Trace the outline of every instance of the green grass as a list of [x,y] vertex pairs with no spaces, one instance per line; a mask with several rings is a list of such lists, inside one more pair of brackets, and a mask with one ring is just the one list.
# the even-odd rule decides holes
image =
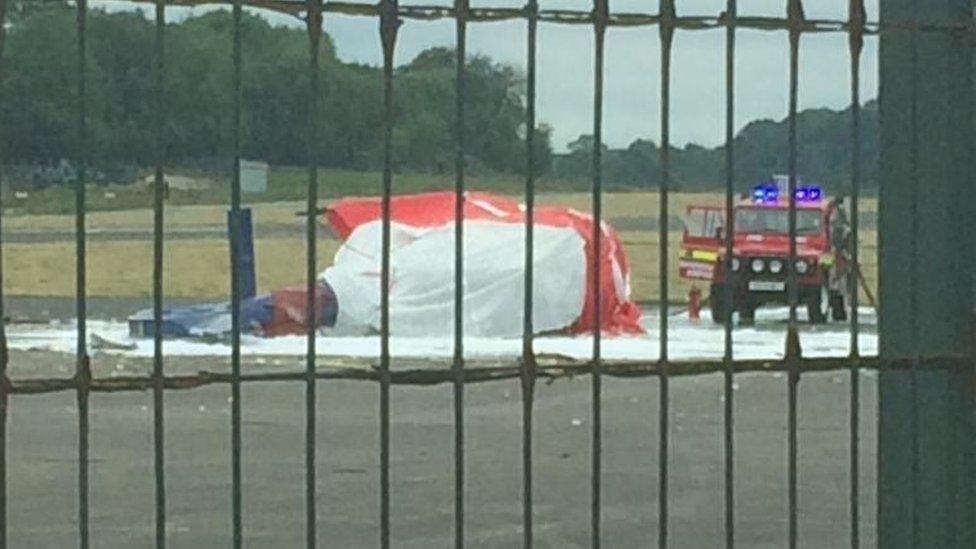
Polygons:
[[[226,241],[215,239],[195,239],[191,240],[174,240],[166,244],[164,259],[164,292],[168,297],[224,299],[229,295],[229,255]],[[4,287],[8,295],[31,296],[73,296],[75,291],[74,244],[61,242],[38,244],[5,244]],[[88,246],[87,288],[89,295],[107,297],[146,297],[151,295],[152,267],[152,243],[139,241],[92,241]],[[258,288],[266,292],[305,282],[305,243],[300,239],[261,239],[256,242]],[[337,246],[336,241],[322,239],[318,245],[319,268],[324,269],[331,261]]]
[[[259,286],[264,292],[303,282],[305,249],[303,238],[260,238],[262,225],[304,225],[304,219],[295,213],[304,209],[307,172],[300,168],[275,168],[271,173],[268,194],[245,197],[245,205],[251,206],[258,237],[256,244]],[[74,294],[73,242],[31,244],[5,244],[4,289],[11,295],[37,295],[70,296]],[[227,296],[228,256],[226,239],[167,240],[165,283],[167,296],[223,299]],[[89,243],[88,279],[91,296],[150,296],[151,241],[93,241]],[[88,193],[90,209],[86,223],[89,230],[123,229],[150,231],[153,225],[151,189],[144,186],[117,187],[92,186]],[[15,200],[4,220],[4,231],[73,231],[74,196],[69,188],[54,188],[34,193],[19,206]],[[164,222],[167,230],[226,226],[227,184],[217,182],[214,189],[196,193],[174,191],[166,205]],[[657,231],[624,231],[621,235],[632,261],[634,298],[641,301],[658,299],[660,257]],[[379,189],[379,174],[322,169],[320,173],[320,195],[324,204],[340,196],[375,194]],[[656,192],[607,192],[603,198],[604,218],[610,220],[625,218],[657,218],[661,199]],[[549,183],[541,185],[536,204],[559,204],[585,211],[591,210],[591,194]],[[393,191],[398,194],[453,188],[451,175],[397,174]],[[724,193],[671,193],[669,200],[669,215],[679,219],[691,204],[722,206]],[[522,182],[510,176],[470,176],[467,181],[469,188],[493,190],[520,199],[523,193]],[[671,258],[670,299],[680,301],[686,296],[691,284],[677,277],[677,257],[681,233],[672,229],[669,241]],[[876,280],[876,233],[862,230],[861,239],[865,275],[873,286]],[[337,243],[323,239],[319,248],[320,269],[324,269],[331,261]],[[864,211],[876,210],[875,199],[865,199],[861,206]],[[115,199],[106,197],[105,192],[115,192]]]
[[[20,198],[10,191],[5,198],[4,216],[13,219],[24,216],[60,216],[73,215],[75,210],[75,193],[72,187],[60,186],[29,191],[27,198]],[[151,186],[138,183],[130,185],[88,185],[86,196],[86,211],[92,213],[152,210],[153,192]],[[296,203],[290,207],[293,213],[302,207],[307,195],[308,172],[306,168],[274,166],[270,171],[267,193],[242,196],[246,205],[284,202]],[[327,200],[350,196],[375,196],[381,192],[381,173],[321,168],[318,175],[318,190],[321,200]],[[176,169],[173,174],[209,181],[211,186],[204,190],[184,190],[172,189],[166,202],[167,208],[186,206],[227,206],[230,197],[229,180],[198,172]],[[607,188],[604,196],[606,217],[657,217],[658,208],[655,192],[635,187],[626,189]],[[563,204],[585,210],[590,210],[589,183],[577,181],[562,181],[543,178],[536,183],[539,204]],[[393,193],[400,194],[454,189],[454,174],[396,173],[393,180]],[[516,175],[482,174],[467,174],[465,182],[468,189],[491,191],[519,198],[524,196],[524,178]],[[673,193],[669,210],[672,215],[682,215],[688,203],[723,205],[724,193],[718,191],[709,193]],[[861,201],[862,211],[875,211],[877,199],[867,198]]]
[[[153,188],[143,183],[128,185],[91,185],[87,187],[86,210],[90,212],[148,209],[153,205]],[[27,198],[19,198],[12,193],[7,194],[6,215],[66,215],[75,211],[75,190],[69,186],[53,186],[31,191]],[[348,196],[364,196],[381,194],[381,173],[321,168],[318,174],[318,193],[324,199]],[[275,166],[270,170],[267,193],[243,196],[244,201],[252,203],[304,201],[307,195],[308,183],[308,168]],[[210,182],[210,187],[204,190],[171,190],[166,204],[173,206],[228,204],[230,195],[229,178],[185,170],[176,169],[171,173]],[[454,174],[396,173],[393,180],[393,193],[404,194],[455,188]],[[524,178],[516,175],[468,174],[465,181],[468,188],[488,190],[506,194],[522,194],[524,190]],[[543,180],[536,185],[539,191],[556,190],[586,190],[586,183],[565,181]]]
[[[225,299],[228,294],[229,260],[227,241],[220,239],[168,240],[164,260],[165,294],[170,297]],[[73,296],[75,291],[74,260],[74,244],[69,242],[36,244],[5,244],[4,288],[8,295],[31,296]],[[151,295],[152,247],[149,241],[91,241],[88,247],[88,291],[91,296],[128,297]],[[259,238],[256,242],[258,287],[262,291],[270,291],[291,285],[303,285],[305,269],[305,242],[300,238]],[[659,238],[655,231],[623,231],[621,237],[631,260],[633,297],[639,301],[659,300]],[[669,279],[671,301],[684,301],[692,283],[677,276],[677,257],[681,236],[679,232],[671,232],[669,240],[671,255]],[[877,271],[876,232],[861,231],[863,271],[872,289],[876,289]],[[319,271],[329,265],[337,247],[337,241],[321,238],[318,249]]]
[[[224,299],[228,296],[229,256],[226,241],[215,239],[174,240],[167,243],[164,261],[165,294],[170,297]],[[8,295],[31,296],[73,296],[75,290],[74,243],[47,243],[43,244],[5,244],[4,286]],[[132,241],[92,241],[88,250],[88,291],[91,296],[129,297],[151,295],[152,243]],[[300,239],[273,238],[256,240],[258,286],[262,292],[304,283],[305,263],[305,242]],[[659,299],[659,242],[657,233],[646,231],[625,231],[620,234],[631,260],[633,297],[640,302]],[[670,264],[670,301],[683,301],[692,283],[677,277],[677,256],[681,234],[671,233],[669,243],[672,253]],[[863,231],[861,237],[864,273],[873,291],[876,286],[876,234],[872,231]],[[337,247],[337,241],[322,238],[318,247],[319,270],[329,265]]]
[[[164,222],[167,229],[181,229],[197,227],[223,227],[226,222],[226,203],[194,205],[173,204],[171,200],[166,206]],[[656,192],[628,192],[624,193],[606,193],[603,198],[603,211],[605,219],[657,217],[659,208],[659,198]],[[153,224],[152,211],[147,205],[137,209],[93,211],[87,215],[86,225],[89,230],[108,229],[150,229]],[[305,209],[304,201],[298,200],[246,203],[251,209],[256,228],[266,224],[300,224],[304,221],[295,213]],[[73,213],[61,214],[20,215],[8,216],[4,221],[4,228],[8,230],[49,230],[72,231],[75,223]],[[563,205],[586,211],[591,210],[591,196],[584,192],[557,192],[541,191],[536,198],[537,205]],[[714,193],[702,194],[675,193],[670,196],[669,215],[680,218],[689,204],[721,204],[722,195]],[[512,198],[521,200],[521,194],[511,193]],[[334,199],[326,198],[322,200],[326,204]]]

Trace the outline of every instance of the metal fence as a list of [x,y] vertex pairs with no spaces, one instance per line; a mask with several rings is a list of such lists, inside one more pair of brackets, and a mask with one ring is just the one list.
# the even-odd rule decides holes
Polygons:
[[[588,373],[592,382],[591,514],[592,546],[601,544],[602,428],[601,382],[604,377],[659,377],[659,547],[669,545],[669,381],[672,377],[716,373],[724,374],[724,484],[725,546],[736,544],[734,376],[743,372],[786,372],[787,409],[788,547],[796,547],[798,530],[797,461],[797,386],[806,372],[844,371],[850,374],[850,545],[860,546],[859,517],[859,378],[863,370],[880,368],[879,358],[859,356],[858,291],[851,292],[850,355],[844,358],[804,358],[798,337],[796,275],[789,260],[789,320],[783,360],[734,360],[732,323],[725,324],[723,359],[712,361],[672,360],[669,355],[669,226],[671,54],[676,32],[725,28],[725,212],[730,226],[733,220],[736,34],[740,29],[785,32],[789,35],[789,223],[791,260],[796,257],[797,117],[798,72],[801,38],[810,33],[836,33],[849,37],[851,121],[851,227],[858,234],[858,201],[861,186],[860,67],[864,37],[889,32],[971,34],[971,21],[914,25],[868,22],[862,0],[849,0],[849,17],[843,21],[807,19],[801,0],[784,0],[785,17],[738,16],[736,0],[728,0],[724,12],[711,16],[680,16],[674,0],[660,0],[657,13],[611,13],[608,0],[595,0],[590,11],[546,9],[534,0],[519,8],[472,8],[467,0],[457,0],[452,7],[401,5],[395,0],[381,0],[376,4],[310,0],[236,0],[231,3],[234,23],[232,85],[234,154],[227,167],[233,175],[229,203],[233,213],[241,207],[242,13],[245,4],[300,16],[308,24],[308,110],[317,114],[320,85],[319,47],[325,13],[376,18],[383,52],[383,142],[382,205],[381,344],[379,360],[372,370],[318,366],[314,325],[308,328],[305,370],[250,374],[241,371],[238,247],[239,230],[231,225],[232,356],[230,373],[204,372],[197,375],[166,375],[161,330],[155,331],[152,375],[94,378],[90,369],[86,306],[86,186],[87,147],[86,0],[77,0],[76,183],[77,357],[74,377],[51,379],[10,379],[7,374],[8,355],[4,327],[0,322],[0,546],[6,546],[7,532],[7,405],[11,397],[73,390],[78,402],[78,537],[81,548],[89,547],[89,400],[92,392],[153,391],[156,547],[165,547],[167,510],[164,426],[165,391],[186,390],[213,384],[229,385],[231,393],[231,485],[233,545],[243,545],[241,387],[243,383],[278,382],[306,384],[305,497],[307,547],[316,546],[316,385],[320,381],[340,378],[379,383],[380,547],[390,547],[390,393],[393,385],[452,384],[454,399],[454,534],[457,548],[465,543],[465,385],[510,378],[521,380],[524,546],[533,545],[533,400],[536,381],[574,373]],[[394,55],[399,27],[406,20],[451,19],[456,23],[456,95],[455,167],[456,219],[462,220],[465,188],[465,145],[466,37],[470,24],[507,20],[525,21],[527,36],[527,129],[536,127],[537,34],[540,23],[592,27],[594,33],[592,190],[594,259],[599,262],[602,234],[602,149],[605,34],[610,27],[656,27],[661,42],[660,243],[659,359],[654,361],[614,361],[601,357],[601,318],[595,318],[591,361],[583,365],[538,360],[533,350],[533,214],[536,181],[534,131],[525,133],[525,294],[521,361],[485,368],[466,368],[463,345],[463,223],[456,222],[454,356],[450,370],[392,369],[389,340],[390,202],[394,177],[391,152],[394,121]],[[166,7],[204,4],[196,0],[155,1],[155,175],[152,291],[155,323],[161,326],[163,303],[164,124],[166,119]],[[320,122],[318,116],[308,116],[307,272],[308,308],[313,311],[316,275],[316,226],[321,210],[313,148]],[[886,371],[971,368],[970,358],[952,355],[885,360]],[[733,247],[731,226],[725,233],[725,259],[730,262]],[[600,286],[600,267],[592,265],[595,288]],[[852,260],[858,266],[858,246],[854,243]],[[6,27],[0,25],[0,48]],[[3,315],[3,297],[0,292],[0,319]]]

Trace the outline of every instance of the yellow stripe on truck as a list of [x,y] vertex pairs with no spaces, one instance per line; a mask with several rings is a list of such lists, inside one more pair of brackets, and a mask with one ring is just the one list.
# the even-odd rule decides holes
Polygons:
[[704,260],[707,261],[716,262],[718,259],[718,253],[716,252],[701,250],[693,250],[691,254],[692,259]]

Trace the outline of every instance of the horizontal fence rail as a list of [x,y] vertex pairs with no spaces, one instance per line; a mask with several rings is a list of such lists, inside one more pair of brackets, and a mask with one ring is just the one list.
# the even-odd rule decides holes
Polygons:
[[[105,378],[93,378],[81,381],[77,377],[0,379],[0,389],[6,395],[30,395],[76,390],[84,383],[88,391],[105,393],[151,391],[157,382],[154,376],[117,376]],[[456,378],[455,372],[428,368],[404,368],[385,373],[377,367],[318,367],[313,377],[320,380],[355,380],[381,382],[385,379],[390,385],[421,386],[453,383]],[[621,378],[658,377],[665,371],[669,377],[696,376],[726,372],[723,362],[713,360],[669,362],[654,361],[605,361],[599,366],[603,375]],[[244,383],[307,380],[308,372],[297,371],[242,374],[236,378],[230,373],[205,371],[192,375],[169,375],[162,378],[163,388],[180,390],[193,389],[209,385],[229,383],[235,380]],[[788,361],[759,359],[734,361],[734,373],[788,373],[792,368],[801,373],[822,373],[848,370],[852,366],[848,357],[800,359],[795,367]],[[882,364],[878,357],[863,357],[859,359],[859,368],[863,370],[910,370],[914,368],[931,371],[964,370],[973,366],[969,356],[947,355],[898,360],[887,360]],[[469,366],[462,375],[465,384],[520,379],[524,373],[521,365],[498,365],[512,361],[482,361],[467,359]],[[535,379],[551,381],[590,374],[594,367],[586,361],[572,361],[567,363],[547,364],[544,358],[536,358]],[[412,362],[405,359],[396,362]]]
[[[733,26],[745,30],[788,30],[798,27],[802,33],[846,33],[855,32],[865,35],[878,35],[883,29],[879,22],[854,17],[846,20],[806,18],[796,20],[786,17],[729,15],[729,10],[717,15],[679,16],[674,17],[653,13],[616,12],[611,11],[606,14],[606,26],[611,27],[639,27],[665,24],[681,30],[705,30]],[[494,22],[508,20],[526,20],[531,14],[538,22],[592,26],[599,16],[593,11],[562,9],[539,9],[537,3],[529,2],[523,7],[469,7],[463,10],[463,20],[470,22]],[[459,11],[453,6],[421,5],[397,5],[396,14],[398,18],[425,21],[441,19],[459,19]],[[322,13],[350,16],[380,17],[383,2],[369,3],[327,1],[320,4]],[[972,31],[973,25],[970,21],[945,23],[907,23],[885,24],[885,30],[917,30],[921,32]],[[303,17],[307,12],[307,3],[301,0],[248,0],[247,6]],[[167,0],[166,5],[177,7],[190,7],[208,5],[232,5],[233,0]],[[144,2],[152,0],[108,0],[115,2]],[[853,4],[861,4],[860,0],[855,0]]]
[[[796,548],[798,537],[798,383],[803,374],[822,372],[850,373],[850,546],[859,547],[860,374],[866,370],[944,371],[973,369],[973,356],[933,355],[891,360],[860,356],[857,282],[851,288],[850,353],[847,357],[813,358],[802,355],[797,324],[797,227],[795,190],[797,186],[799,63],[803,36],[827,33],[848,35],[851,87],[851,178],[845,192],[851,199],[851,224],[855,239],[850,258],[856,272],[860,263],[857,240],[862,169],[860,70],[864,38],[889,32],[940,33],[973,36],[972,20],[934,24],[869,22],[862,0],[850,0],[847,20],[807,19],[801,0],[783,0],[783,17],[740,16],[737,0],[727,0],[723,12],[710,16],[682,16],[680,0],[660,0],[658,13],[621,13],[612,10],[609,0],[594,0],[590,10],[545,9],[535,0],[520,8],[472,7],[468,0],[455,0],[451,6],[402,5],[396,0],[382,0],[373,4],[308,0],[140,0],[155,4],[155,37],[153,66],[154,156],[152,304],[156,326],[162,325],[164,300],[164,188],[166,101],[166,8],[221,4],[231,7],[234,26],[231,54],[232,154],[226,161],[233,174],[228,202],[232,213],[229,293],[232,319],[230,372],[202,371],[192,375],[166,375],[163,333],[155,330],[151,374],[144,376],[93,377],[88,349],[85,167],[87,162],[87,0],[77,0],[76,150],[78,175],[75,190],[77,347],[72,378],[10,378],[2,283],[0,287],[0,547],[7,546],[7,409],[10,397],[75,391],[78,403],[78,522],[80,547],[89,546],[89,400],[92,393],[153,392],[155,546],[162,549],[167,543],[164,392],[228,384],[231,395],[231,531],[234,548],[244,546],[242,391],[243,384],[282,382],[305,383],[304,490],[306,547],[317,546],[316,436],[317,382],[333,380],[356,380],[378,383],[379,546],[391,547],[391,387],[451,384],[453,400],[453,545],[465,546],[465,386],[476,383],[518,380],[521,388],[522,540],[525,547],[533,546],[533,426],[536,383],[587,375],[592,385],[589,512],[592,547],[599,547],[603,539],[602,378],[659,378],[658,515],[657,545],[669,547],[671,433],[669,379],[715,374],[723,380],[723,491],[725,547],[735,546],[735,376],[744,373],[786,373],[787,545]],[[669,222],[672,50],[676,32],[725,29],[724,209],[727,227],[723,241],[725,268],[732,270],[735,172],[735,40],[739,30],[786,31],[789,37],[788,173],[789,179],[789,318],[781,360],[735,360],[732,321],[725,322],[722,357],[705,360],[673,360],[669,346]],[[242,370],[240,317],[241,278],[239,257],[241,190],[243,80],[247,72],[241,24],[244,8],[268,9],[302,18],[308,33],[308,118],[304,145],[308,147],[307,197],[305,214],[307,340],[303,370],[247,373]],[[320,357],[316,346],[315,309],[317,226],[320,212],[318,165],[313,144],[322,132],[319,99],[322,88],[320,54],[323,19],[331,15],[375,18],[382,55],[382,174],[376,186],[381,198],[380,346],[376,361]],[[396,359],[390,349],[391,207],[394,186],[395,56],[399,29],[405,21],[454,20],[455,52],[453,144],[455,213],[453,355],[449,360]],[[520,20],[526,24],[525,249],[524,303],[522,309],[522,346],[519,358],[487,360],[464,357],[464,198],[466,191],[467,30],[472,23]],[[594,257],[591,282],[596,298],[590,359],[577,360],[534,352],[533,310],[535,189],[536,180],[537,36],[539,23],[592,27],[594,39],[591,189]],[[610,28],[656,27],[661,45],[659,97],[661,142],[659,204],[659,358],[655,360],[609,360],[602,356],[600,297],[603,179],[603,132],[605,37]],[[0,282],[3,276],[3,243],[0,229]],[[732,284],[721,289],[731,304]],[[6,29],[0,24],[0,56]],[[4,206],[0,195],[0,228]]]

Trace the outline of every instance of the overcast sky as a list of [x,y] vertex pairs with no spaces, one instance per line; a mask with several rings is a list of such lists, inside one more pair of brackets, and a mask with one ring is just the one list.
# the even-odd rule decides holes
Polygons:
[[[606,48],[604,139],[610,147],[624,147],[637,138],[660,139],[660,47],[657,27],[609,29]],[[582,133],[592,133],[593,27],[540,24],[538,41],[538,117],[554,129],[553,146],[559,150]],[[672,143],[680,146],[690,142],[712,147],[724,141],[724,29],[704,31],[677,31],[672,62]],[[756,119],[785,117],[788,106],[788,43],[786,31],[766,32],[740,30],[737,35],[736,64],[736,129]],[[839,34],[806,35],[801,42],[799,108],[844,108],[851,102],[847,35]],[[382,61],[376,18],[326,15],[325,29],[335,42],[338,56],[345,61],[377,65]],[[526,25],[525,21],[469,24],[468,50],[524,69],[526,65]],[[421,22],[409,20],[401,28],[396,51],[398,65],[407,62],[422,50],[434,46],[454,46],[454,21]],[[867,38],[862,61],[862,97],[865,101],[877,96],[877,38]],[[805,7],[808,18],[845,19],[848,0],[806,0]],[[739,0],[739,15],[784,15],[786,0]],[[725,0],[677,0],[679,15],[716,15],[724,9]],[[611,0],[611,11],[656,13],[658,1]],[[591,9],[588,0],[540,0],[542,8]],[[171,21],[204,13],[213,7],[169,8]],[[300,26],[304,24],[294,17],[258,10],[274,24]],[[473,7],[524,5],[523,0],[470,0]],[[136,3],[96,0],[90,4],[115,9],[136,9]],[[870,21],[877,20],[877,0],[866,1]],[[425,4],[451,4],[442,0],[431,0]]]

